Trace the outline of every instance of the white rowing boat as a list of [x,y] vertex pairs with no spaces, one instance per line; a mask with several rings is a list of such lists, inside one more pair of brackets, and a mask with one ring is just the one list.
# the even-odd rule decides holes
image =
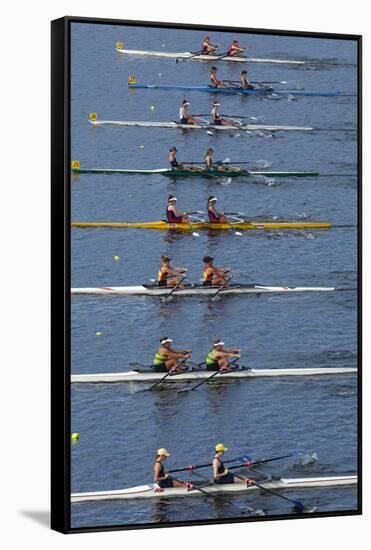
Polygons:
[[[71,494],[71,503],[94,501],[126,499],[168,498],[203,495],[196,489],[189,490],[185,487],[179,487],[162,489],[156,484],[148,484],[124,489],[108,491],[87,492],[75,493]],[[259,482],[262,487],[273,490],[285,490],[304,489],[322,487],[332,487],[351,486],[357,484],[357,475],[351,475],[349,476],[336,476],[301,478],[282,478],[278,480],[274,480]],[[248,493],[261,490],[255,485],[246,486],[242,483],[231,484],[202,486],[202,490],[212,495],[226,493],[234,494],[241,493]]]
[[188,59],[202,61],[216,61],[220,60],[229,62],[242,63],[248,62],[253,63],[282,64],[297,65],[302,65],[306,63],[304,61],[267,58],[259,58],[240,56],[207,55],[195,55],[191,52],[172,52],[156,51],[134,50],[125,49],[119,46],[120,43],[116,43],[116,51],[122,54],[132,55],[137,56],[154,57],[176,59],[182,59],[186,60]]
[[172,292],[172,296],[212,295],[218,293],[218,296],[225,295],[253,294],[270,293],[291,293],[314,292],[325,292],[334,291],[335,287],[285,287],[257,285],[235,285],[220,291],[220,287],[216,286],[207,287],[198,285],[185,287],[187,288],[172,291],[172,287],[161,287],[154,285],[139,285],[137,286],[109,287],[105,287],[71,288],[71,294],[76,295],[133,295],[156,296],[165,296]]
[[[357,368],[349,367],[319,367],[315,368],[288,368],[266,369],[237,369],[214,376],[213,380],[223,379],[235,379],[290,376],[308,376],[350,374],[357,373]],[[156,372],[153,370],[141,371],[132,370],[127,372],[115,373],[77,374],[71,374],[71,383],[107,383],[130,382],[154,382],[159,380],[164,377],[166,373]],[[202,370],[195,370],[169,376],[163,383],[172,383],[173,380],[177,381],[188,382],[205,379],[209,378],[213,373],[212,371]]]
[[224,125],[202,124],[183,124],[172,121],[169,122],[141,121],[109,120],[94,120],[89,118],[89,121],[92,125],[97,126],[109,125],[131,127],[160,128],[176,129],[197,130],[234,131],[238,130],[247,131],[268,131],[272,132],[279,131],[313,131],[315,128],[310,127],[275,125],[263,124],[234,124]]

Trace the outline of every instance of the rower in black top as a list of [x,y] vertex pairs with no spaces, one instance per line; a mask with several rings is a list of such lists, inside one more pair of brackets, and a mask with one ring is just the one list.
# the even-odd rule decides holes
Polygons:
[[154,482],[158,484],[160,488],[183,487],[187,485],[186,483],[175,479],[170,476],[165,472],[164,463],[165,459],[171,455],[165,448],[159,448],[156,453],[156,458],[153,469],[154,473]]
[[223,484],[242,483],[246,483],[245,479],[240,478],[233,475],[225,466],[222,459],[224,452],[228,450],[222,443],[218,443],[215,447],[215,451],[216,453],[213,459],[213,476],[215,484]]

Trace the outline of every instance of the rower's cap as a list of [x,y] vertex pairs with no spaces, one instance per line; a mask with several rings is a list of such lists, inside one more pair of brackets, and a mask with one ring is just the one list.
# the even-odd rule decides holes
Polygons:
[[214,101],[213,106],[220,106],[220,103],[218,101]]
[[166,448],[159,448],[157,451],[157,456],[164,456],[169,457],[170,455],[170,454],[167,450]]
[[217,200],[218,199],[214,196],[209,196],[208,200],[209,204],[211,202],[216,202]]
[[206,263],[208,263],[214,260],[214,258],[210,256],[206,256],[203,258],[203,262]]
[[176,202],[177,200],[177,198],[175,196],[171,195],[168,197],[168,202]]
[[226,344],[221,340],[216,340],[213,346],[214,347],[223,346]]
[[190,104],[185,98],[182,103],[182,105],[188,105],[189,107]]
[[222,452],[228,451],[228,448],[223,445],[222,443],[218,443],[217,445],[216,443],[215,450],[217,452],[219,452],[224,451]]
[[163,337],[160,341],[161,344],[170,343],[173,341],[173,340],[167,337]]

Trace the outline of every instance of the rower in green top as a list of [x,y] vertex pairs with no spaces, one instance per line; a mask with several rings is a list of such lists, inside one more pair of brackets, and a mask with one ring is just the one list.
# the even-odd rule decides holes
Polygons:
[[206,370],[211,371],[227,372],[233,369],[232,368],[228,359],[231,358],[240,358],[242,349],[232,348],[228,349],[224,347],[224,342],[218,338],[214,343],[212,348],[209,352],[206,358]]
[[190,104],[186,99],[184,99],[180,108],[179,112],[179,116],[180,124],[185,124],[194,125],[199,123],[199,121],[187,111]]
[[173,340],[167,337],[161,337],[159,351],[155,354],[153,362],[153,367],[156,372],[168,372],[172,374],[185,372],[186,369],[184,369],[180,366],[181,360],[185,360],[190,358],[192,353],[192,349],[175,349],[170,346]]

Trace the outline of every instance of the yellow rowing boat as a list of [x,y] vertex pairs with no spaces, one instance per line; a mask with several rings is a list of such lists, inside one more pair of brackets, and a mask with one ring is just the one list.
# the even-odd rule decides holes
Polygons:
[[200,222],[194,223],[180,223],[172,224],[165,221],[153,221],[151,222],[72,222],[71,226],[77,228],[138,228],[168,230],[179,230],[186,231],[202,229],[215,230],[223,230],[238,229],[245,230],[268,229],[327,229],[331,227],[331,224],[327,222],[288,221],[261,222],[259,221],[254,222],[222,223],[204,223]]

